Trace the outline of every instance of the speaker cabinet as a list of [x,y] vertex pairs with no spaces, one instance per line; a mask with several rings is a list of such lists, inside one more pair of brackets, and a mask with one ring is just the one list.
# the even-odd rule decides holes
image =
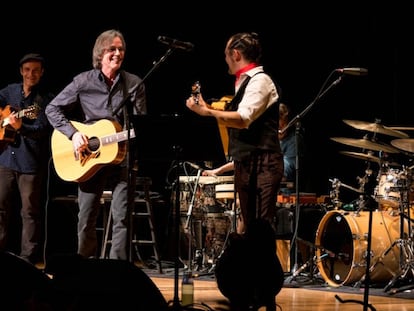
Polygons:
[[84,259],[76,256],[66,256],[51,258],[49,265],[49,269],[53,276],[53,305],[56,310],[125,310],[160,311],[167,310],[167,303],[159,290],[146,273],[132,263],[127,261],[108,259]]

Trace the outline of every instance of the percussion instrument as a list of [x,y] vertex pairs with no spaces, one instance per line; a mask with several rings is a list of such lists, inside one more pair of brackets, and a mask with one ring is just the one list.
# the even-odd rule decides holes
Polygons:
[[378,122],[372,123],[367,122],[363,121],[353,120],[343,120],[345,123],[357,129],[363,130],[375,133],[383,134],[395,137],[404,138],[408,138],[409,136],[408,134],[383,125]]
[[[229,192],[232,192],[233,187],[234,176],[200,176],[197,185],[197,189],[193,189],[197,180],[197,176],[180,176],[179,179],[181,192],[180,195],[180,211],[188,211],[194,191],[195,193],[195,200],[193,210],[200,210],[197,212],[207,212],[209,207],[213,207],[217,205],[216,199],[219,199],[224,197],[228,198],[230,196]],[[218,188],[219,192],[216,196],[216,190]],[[226,192],[222,191],[227,188]],[[231,197],[235,197],[233,193]]]
[[[364,277],[366,270],[366,254],[368,239],[369,211],[354,213],[337,211],[329,211],[322,219],[316,232],[316,238],[315,243],[317,248],[316,255],[318,259],[317,264],[319,271],[324,279],[330,286],[337,287],[354,283]],[[399,268],[399,246],[392,244],[400,237],[400,217],[397,217],[385,211],[376,211],[371,213],[373,213],[371,243],[372,241],[372,250],[371,252],[372,262],[382,264],[374,264],[371,269],[370,279],[374,282],[382,282],[390,280],[394,274]]]
[[[209,266],[213,265],[224,248],[229,233],[231,228],[230,208],[222,200],[234,198],[234,176],[179,176],[180,188],[180,210],[182,221],[183,222],[191,216],[191,228],[185,228],[187,231],[191,229],[193,243],[196,250],[196,253],[202,251],[203,263],[208,264]],[[194,202],[190,214],[189,210],[191,202]]]
[[398,149],[397,149],[392,146],[365,138],[359,139],[340,137],[331,137],[330,139],[332,140],[343,144],[361,148],[376,151],[381,151],[391,153],[399,153]]
[[374,192],[374,196],[377,202],[382,206],[387,206],[395,208],[399,207],[402,203],[401,198],[401,191],[405,191],[405,188],[407,184],[407,173],[403,170],[388,168],[385,172],[380,174],[378,178],[378,184],[375,188]]

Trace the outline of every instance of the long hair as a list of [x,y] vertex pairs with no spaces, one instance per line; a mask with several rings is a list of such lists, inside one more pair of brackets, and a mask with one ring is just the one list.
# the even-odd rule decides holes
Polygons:
[[101,69],[102,65],[102,59],[106,49],[108,49],[112,42],[114,38],[118,37],[121,39],[124,49],[126,49],[126,43],[123,34],[118,30],[112,29],[103,32],[98,36],[93,47],[92,64],[95,69]]

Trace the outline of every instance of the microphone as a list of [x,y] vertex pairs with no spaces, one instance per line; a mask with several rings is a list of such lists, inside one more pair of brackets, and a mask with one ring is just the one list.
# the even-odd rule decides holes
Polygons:
[[181,49],[186,51],[189,52],[193,50],[194,49],[194,45],[192,43],[188,42],[181,41],[164,36],[158,36],[158,41],[169,46],[171,48]]
[[336,69],[337,72],[347,75],[351,75],[360,76],[366,75],[368,74],[368,70],[364,68],[352,67],[348,68],[344,68]]
[[186,163],[192,167],[192,168],[202,171],[204,171],[204,169],[198,165],[191,162],[186,161],[185,163]]
[[[184,162],[189,165],[193,168],[202,172],[206,170],[204,169],[198,165],[194,163],[187,161]],[[217,175],[213,174],[210,175],[217,178]]]

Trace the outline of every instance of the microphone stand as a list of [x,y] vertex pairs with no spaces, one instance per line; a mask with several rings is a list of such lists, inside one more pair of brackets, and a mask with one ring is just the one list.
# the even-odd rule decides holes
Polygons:
[[186,214],[187,218],[185,225],[185,229],[188,235],[188,239],[189,243],[188,250],[189,269],[190,273],[193,269],[193,265],[192,262],[193,258],[192,254],[193,248],[192,249],[193,235],[193,209],[198,187],[201,174],[202,170],[198,169],[197,175],[195,181],[195,182],[192,188],[192,196],[190,204],[188,209],[187,216]]
[[134,200],[136,177],[136,173],[137,169],[134,164],[133,158],[130,152],[131,139],[131,135],[130,131],[131,127],[130,120],[133,112],[131,105],[125,105],[129,101],[131,97],[135,92],[147,79],[154,70],[160,66],[172,52],[175,49],[169,48],[163,56],[157,61],[153,63],[153,67],[149,71],[142,79],[139,83],[134,86],[124,98],[118,106],[114,110],[112,114],[114,116],[122,109],[124,109],[124,116],[126,128],[128,134],[127,139],[127,153],[127,170],[128,174],[127,183],[127,192],[128,190],[127,199],[127,213],[128,217],[127,234],[128,240],[126,244],[127,246],[127,253],[130,261],[132,262],[132,255],[131,244],[133,237],[133,233],[130,229],[133,220],[132,215]]
[[[299,158],[300,151],[299,153],[300,140],[299,138],[301,126],[301,121],[303,118],[318,101],[332,88],[338,84],[342,79],[342,75],[332,82],[329,86],[325,87],[330,78],[337,70],[333,70],[325,81],[317,95],[313,101],[299,114],[288,123],[286,127],[279,131],[283,133],[287,130],[294,125],[296,126],[295,134],[296,154],[296,160],[295,183],[296,181],[295,190],[296,199],[295,210],[295,228],[294,233],[292,239],[291,245],[294,245],[294,260],[293,267],[291,264],[292,275],[295,276],[295,273],[298,268],[298,249],[297,236],[299,220],[300,202],[300,190],[299,192],[300,184],[299,176],[300,174],[299,168],[300,162]],[[293,280],[294,277],[288,279],[289,282]]]
[[[179,171],[178,169],[179,165],[177,165],[176,174],[176,183],[175,185],[176,189],[175,208],[175,232],[174,241],[175,245],[174,276],[174,293],[173,304],[172,306],[173,310],[181,310],[181,305],[179,297],[179,263],[180,265],[179,256],[179,242],[180,236],[179,232],[180,222],[180,202],[179,193]],[[175,49],[170,47],[162,57],[157,61],[153,63],[153,66],[150,70],[144,77],[131,91],[128,95],[121,103],[113,113],[115,115],[126,103],[130,97],[155,69],[159,67]],[[178,145],[173,147],[175,150],[177,159],[179,158],[180,146]],[[128,209],[129,209],[128,213],[131,214],[133,199],[129,199]],[[131,240],[131,231],[128,236]],[[127,245],[131,245],[129,240]],[[129,231],[130,231],[129,226],[127,226]],[[128,183],[128,190],[130,185]]]
[[174,49],[173,48],[169,48],[163,56],[157,61],[153,63],[153,66],[137,85],[129,92],[128,96],[126,96],[117,108],[113,111],[113,115],[116,115],[119,111],[126,103],[130,98],[132,95],[138,88],[140,86],[144,83],[153,71],[160,66],[160,64],[164,62],[168,56],[172,53]]

